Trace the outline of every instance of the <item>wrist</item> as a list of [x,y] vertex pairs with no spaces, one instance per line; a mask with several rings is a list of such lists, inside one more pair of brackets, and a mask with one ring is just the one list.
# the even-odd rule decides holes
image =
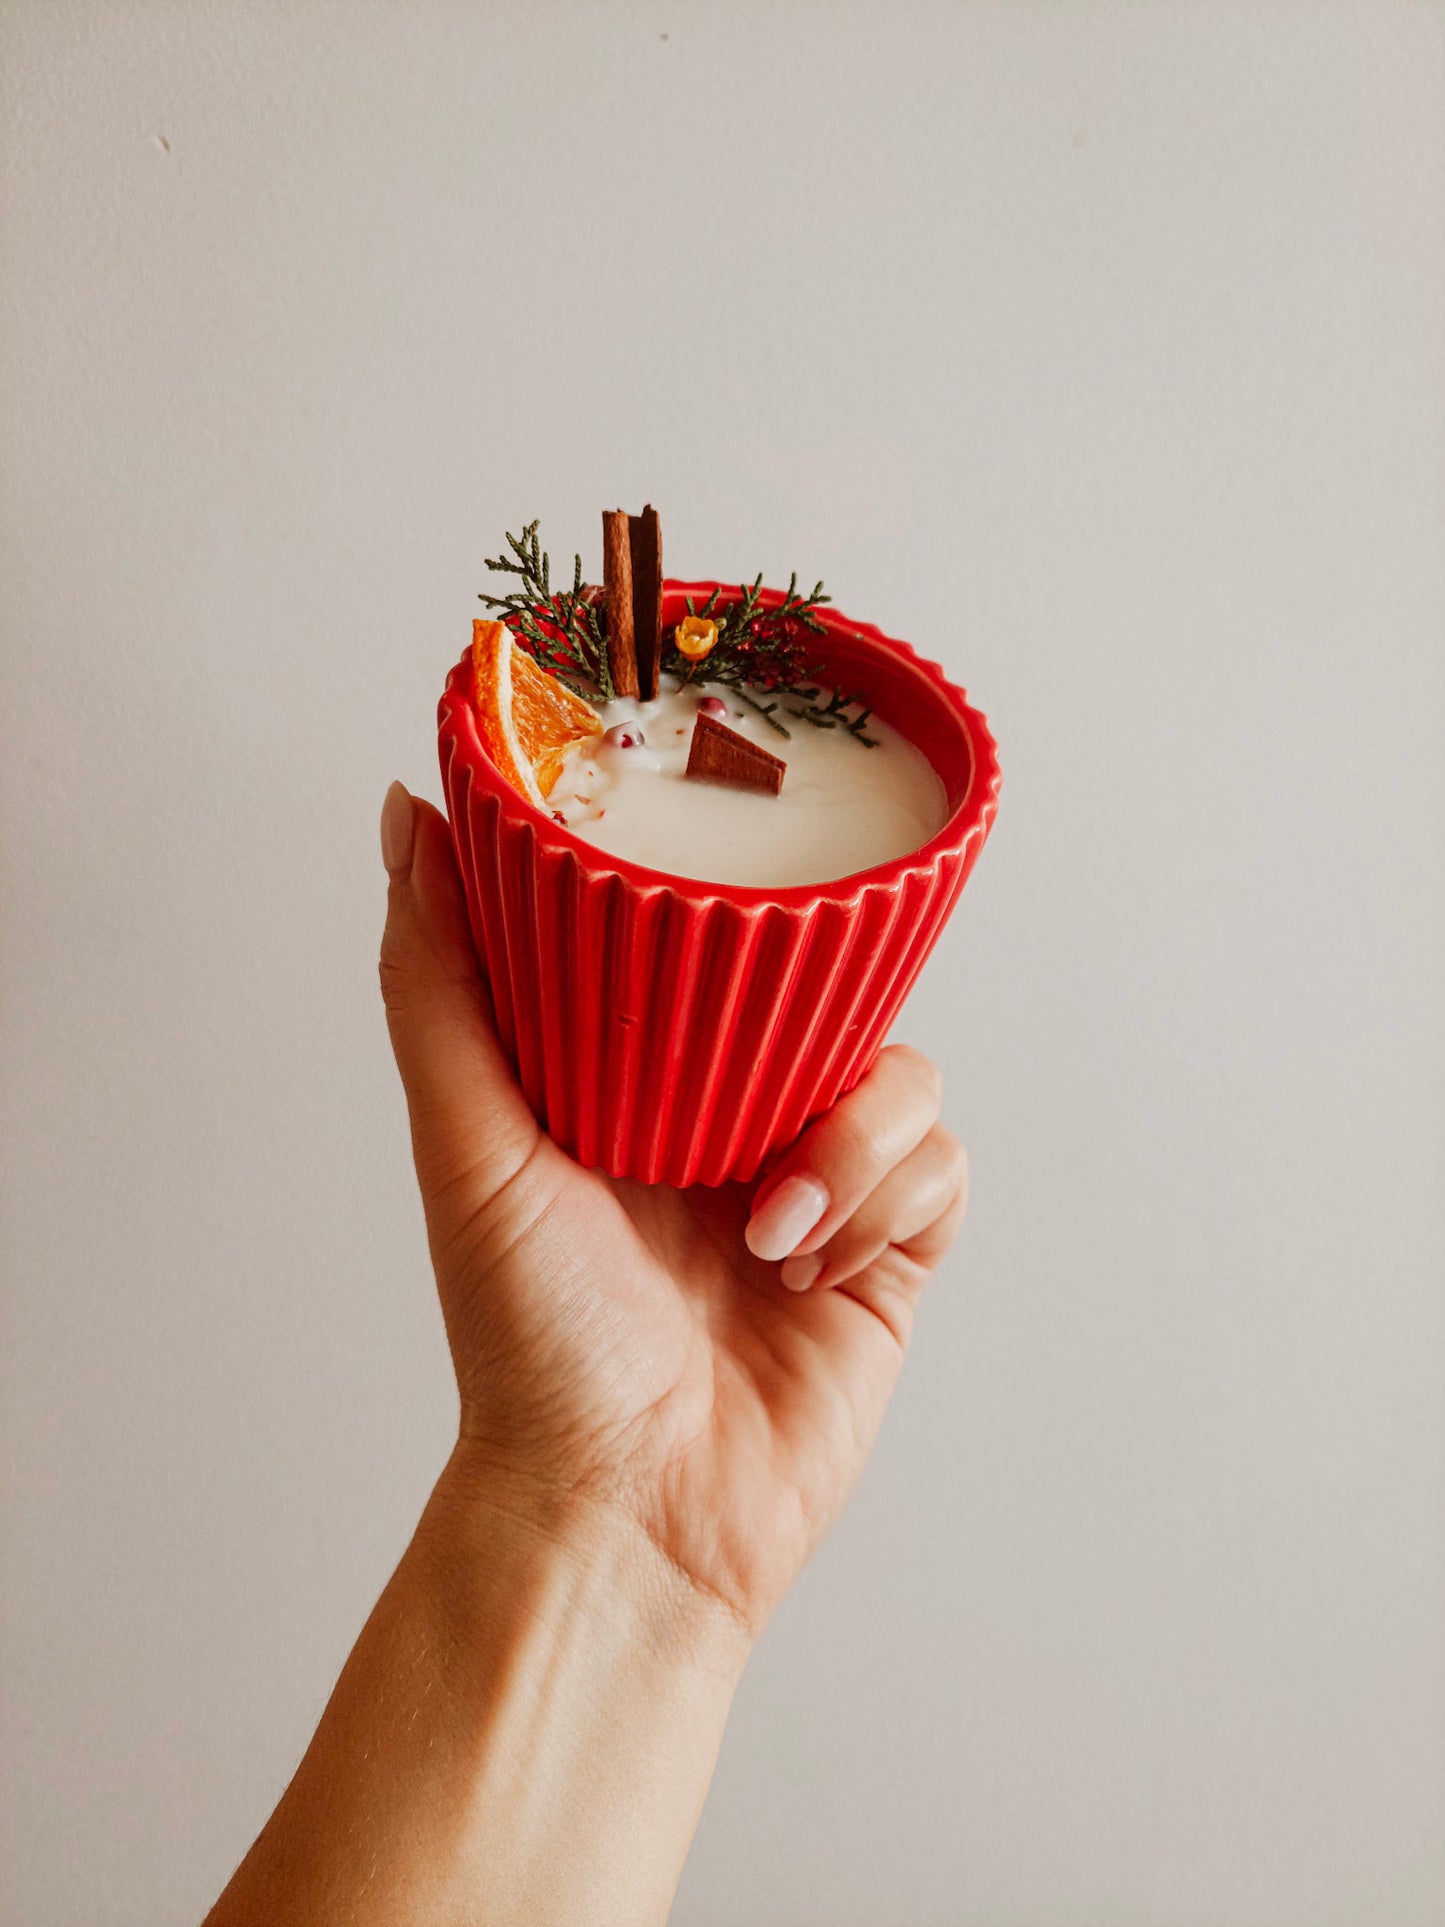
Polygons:
[[489,1923],[665,1922],[751,1643],[735,1614],[691,1583],[620,1508],[536,1490],[478,1462],[461,1446],[439,1479],[402,1568],[408,1615],[431,1647],[431,1688],[455,1755],[456,1827],[490,1868],[505,1902],[487,1917]]
[[438,1482],[407,1552],[371,1613],[292,1785],[211,1916],[217,1927],[283,1926],[344,1916],[361,1927],[575,1927],[648,1927],[665,1923],[750,1641],[724,1604],[697,1591],[621,1510],[546,1494],[488,1468],[460,1447]]
[[417,1533],[417,1544],[455,1616],[457,1635],[468,1638],[516,1619],[535,1629],[550,1617],[587,1630],[629,1640],[655,1664],[695,1668],[735,1684],[751,1652],[752,1632],[732,1604],[698,1583],[660,1547],[639,1519],[618,1502],[577,1494],[507,1470],[463,1440],[459,1442],[437,1483]]

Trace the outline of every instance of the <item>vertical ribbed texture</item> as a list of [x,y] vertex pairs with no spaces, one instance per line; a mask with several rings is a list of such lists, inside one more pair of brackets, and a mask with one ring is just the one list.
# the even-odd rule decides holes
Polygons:
[[987,726],[932,665],[922,664],[962,722],[959,752],[973,763],[966,801],[929,848],[853,880],[775,894],[666,879],[595,852],[536,812],[499,777],[476,738],[466,660],[453,671],[439,711],[439,746],[449,814],[477,949],[490,982],[500,1036],[533,1109],[559,1145],[612,1174],[678,1186],[752,1178],[767,1158],[866,1073],[963,887],[997,809],[998,769]]

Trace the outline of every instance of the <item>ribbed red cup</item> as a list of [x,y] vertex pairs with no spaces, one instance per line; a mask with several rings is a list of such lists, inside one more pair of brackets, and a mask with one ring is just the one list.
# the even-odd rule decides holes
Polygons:
[[[919,850],[840,880],[776,890],[681,879],[603,852],[532,807],[495,769],[475,728],[470,653],[452,670],[439,706],[440,769],[476,947],[490,983],[499,1031],[534,1113],[556,1141],[583,1162],[612,1174],[680,1186],[746,1179],[866,1073],[962,890],[996,813],[1000,776],[994,739],[965,694],[907,644],[827,610],[825,634],[813,638],[820,677],[827,685],[862,691],[875,710],[925,752],[945,785],[950,813],[942,829]],[[679,621],[688,595],[704,600],[716,584],[667,582],[664,623]]]

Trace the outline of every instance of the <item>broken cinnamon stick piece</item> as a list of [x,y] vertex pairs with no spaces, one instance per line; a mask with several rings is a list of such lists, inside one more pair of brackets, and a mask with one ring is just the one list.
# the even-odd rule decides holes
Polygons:
[[640,693],[635,635],[632,564],[631,517],[620,509],[603,512],[604,589],[607,625],[607,655],[615,694],[634,697]]
[[662,556],[658,513],[649,503],[639,516],[629,517],[630,554],[635,658],[641,698],[648,701],[657,697],[660,666],[663,650],[662,619]]
[[727,726],[701,712],[696,716],[685,775],[775,795],[780,793],[787,764]]

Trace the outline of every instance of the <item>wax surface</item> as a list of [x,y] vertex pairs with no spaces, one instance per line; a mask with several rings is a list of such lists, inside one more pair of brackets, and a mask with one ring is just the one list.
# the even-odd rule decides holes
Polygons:
[[[837,879],[916,849],[941,829],[947,813],[943,784],[924,755],[889,725],[871,718],[866,731],[878,744],[869,749],[840,727],[828,731],[785,715],[786,739],[733,692],[703,685],[680,688],[668,677],[657,700],[618,699],[599,710],[605,726],[637,722],[644,732],[645,746],[624,748],[602,745],[573,753],[547,801],[574,832],[612,853],[687,879],[776,888]],[[707,695],[726,702],[726,725],[787,761],[781,795],[767,797],[684,775],[697,705]]]

